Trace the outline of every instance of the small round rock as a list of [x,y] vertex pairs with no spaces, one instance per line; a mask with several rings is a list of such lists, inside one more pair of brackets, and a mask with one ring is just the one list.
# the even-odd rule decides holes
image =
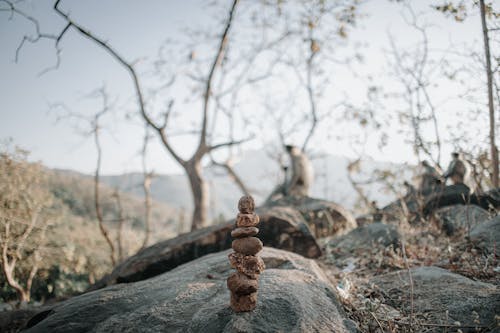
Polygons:
[[252,310],[256,308],[257,302],[257,292],[247,295],[239,295],[232,293],[231,292],[230,302],[231,308],[236,312],[247,312]]
[[264,271],[265,265],[262,259],[258,256],[247,256],[240,253],[233,252],[228,255],[231,267],[237,269],[241,273],[246,275],[252,279],[257,279],[259,275]]
[[236,226],[239,227],[254,227],[258,225],[260,221],[260,219],[258,215],[254,213],[248,213],[250,214],[242,213],[238,213],[237,215],[236,222]]
[[246,295],[251,294],[257,291],[258,287],[258,279],[252,279],[245,275],[239,272],[234,272],[236,273],[231,274],[227,280],[227,287],[234,293],[238,295]]
[[237,228],[232,231],[231,234],[232,237],[235,238],[249,237],[257,235],[259,231],[259,229],[255,227],[240,227],[242,228]]
[[241,197],[238,203],[238,208],[240,212],[246,214],[253,213],[255,208],[255,204],[254,199],[250,196],[249,196],[246,195]]
[[241,238],[237,239],[232,242],[232,246],[233,250],[239,253],[246,255],[254,255],[261,251],[263,247],[263,243],[258,238],[254,237],[248,237],[244,238]]

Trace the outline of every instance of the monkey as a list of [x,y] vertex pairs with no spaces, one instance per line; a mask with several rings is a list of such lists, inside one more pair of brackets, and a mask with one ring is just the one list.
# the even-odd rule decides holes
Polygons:
[[406,192],[405,196],[407,197],[412,196],[417,192],[414,186],[408,182],[406,181],[405,180],[403,184],[406,190]]
[[421,179],[419,187],[419,192],[424,195],[430,194],[440,187],[442,182],[440,173],[425,160],[421,162],[422,173],[421,174]]
[[464,183],[465,176],[467,172],[467,168],[465,164],[459,157],[459,153],[453,151],[452,156],[452,160],[449,165],[447,170],[443,175],[443,177],[446,181],[446,179],[451,178],[452,181],[455,185]]
[[286,189],[288,181],[287,180],[287,174],[288,174],[287,170],[289,169],[288,166],[284,165],[282,166],[282,170],[284,177],[284,178],[283,182],[276,186],[269,196],[267,197],[266,202],[268,203],[276,201],[286,196]]
[[310,188],[312,185],[314,176],[313,173],[313,168],[310,161],[304,153],[297,147],[290,145],[286,145],[285,147],[290,157],[291,163],[291,176],[288,183],[285,187],[285,195],[298,196],[308,196],[310,192]]

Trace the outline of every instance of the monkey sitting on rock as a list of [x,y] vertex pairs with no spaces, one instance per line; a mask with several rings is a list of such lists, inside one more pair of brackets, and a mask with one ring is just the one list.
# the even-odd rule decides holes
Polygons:
[[[286,145],[285,147],[290,159],[290,167],[284,167],[285,177],[284,183],[276,187],[266,201],[270,202],[278,200],[284,197],[304,197],[309,196],[314,177],[313,174],[313,168],[309,159],[299,148],[291,145]],[[291,176],[286,174],[291,171]]]
[[452,154],[452,160],[449,165],[447,171],[442,175],[445,180],[449,178],[451,179],[454,185],[461,184],[465,183],[464,182],[467,171],[467,168],[464,162],[460,159],[459,154],[460,153],[455,152],[453,153]]
[[312,186],[314,177],[313,172],[313,168],[310,161],[306,155],[297,147],[291,145],[287,145],[286,150],[290,156],[291,164],[291,177],[286,185],[285,190],[285,195],[296,196],[309,196],[310,192],[310,187]]

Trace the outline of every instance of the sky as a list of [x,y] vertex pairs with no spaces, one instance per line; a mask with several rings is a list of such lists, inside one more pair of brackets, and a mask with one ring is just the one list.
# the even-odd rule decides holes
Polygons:
[[[73,112],[89,116],[101,107],[99,99],[88,97],[90,92],[105,84],[115,108],[113,113],[107,116],[101,138],[104,154],[102,173],[109,174],[140,171],[141,161],[139,157],[145,126],[135,117],[128,119],[127,114],[133,114],[136,107],[132,83],[129,76],[109,55],[72,30],[61,42],[61,64],[57,70],[39,73],[56,63],[56,54],[52,41],[41,41],[34,44],[26,43],[15,62],[16,49],[24,35],[33,33],[33,25],[24,18],[0,11],[0,141],[11,137],[14,143],[31,151],[31,159],[40,161],[49,167],[68,169],[89,173],[95,169],[96,151],[84,122],[77,122],[71,119],[58,119],[60,112],[50,106],[61,102]],[[73,18],[107,41],[130,61],[153,62],[162,44],[169,39],[183,40],[186,28],[209,26],[221,30],[222,26],[213,19],[223,20],[228,13],[208,8],[207,1],[160,1],[107,0],[77,1],[62,0],[62,6]],[[418,42],[418,35],[407,27],[401,16],[402,6],[391,1],[374,0],[365,2],[361,10],[364,15],[349,36],[346,52],[358,44],[365,59],[355,71],[362,74],[359,78],[348,69],[336,72],[339,88],[354,101],[361,101],[366,95],[367,74],[389,90],[395,83],[384,75],[387,71],[387,54],[383,51],[389,48],[388,32],[392,34],[403,48]],[[437,12],[425,17],[432,24],[431,47],[437,50],[452,42],[456,44],[481,42],[479,19],[476,15],[458,25]],[[380,152],[374,139],[368,141],[362,152],[379,160],[395,162],[415,162],[415,157],[404,141],[404,136],[393,129],[390,143]],[[40,0],[26,0],[19,7],[39,20],[42,31],[52,32],[63,27],[63,22],[51,9],[52,1]],[[153,140],[148,157],[148,165],[159,173],[181,173],[181,169],[158,142]],[[333,137],[330,142],[324,138],[332,136],[330,127],[321,127],[312,143],[324,153],[353,156],[353,149]],[[181,137],[174,139],[173,144],[182,155],[187,157],[192,150],[194,140]],[[444,109],[448,111],[440,115],[443,128],[454,119],[459,102],[450,101]],[[186,116],[179,126],[188,125],[201,109],[192,104],[183,111]],[[437,97],[457,94],[456,88],[450,85],[431,92]],[[428,10],[430,1],[413,1],[416,11]],[[255,149],[264,144],[262,140],[243,147]],[[178,50],[175,56],[182,57],[189,53],[185,50]],[[144,74],[145,85],[155,81]],[[454,147],[446,146],[444,152],[448,156]],[[179,94],[188,94],[186,87]],[[201,48],[199,52],[211,51]]]

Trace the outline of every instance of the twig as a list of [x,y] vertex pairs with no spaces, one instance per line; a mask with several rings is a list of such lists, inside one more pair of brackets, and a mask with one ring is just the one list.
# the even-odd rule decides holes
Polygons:
[[414,317],[414,286],[411,271],[409,266],[405,248],[405,243],[404,239],[401,243],[403,257],[404,259],[405,265],[409,275],[410,289],[410,330],[412,330],[412,325]]
[[369,311],[370,315],[374,318],[382,332],[384,332],[384,330],[382,326],[382,325],[373,312]]

